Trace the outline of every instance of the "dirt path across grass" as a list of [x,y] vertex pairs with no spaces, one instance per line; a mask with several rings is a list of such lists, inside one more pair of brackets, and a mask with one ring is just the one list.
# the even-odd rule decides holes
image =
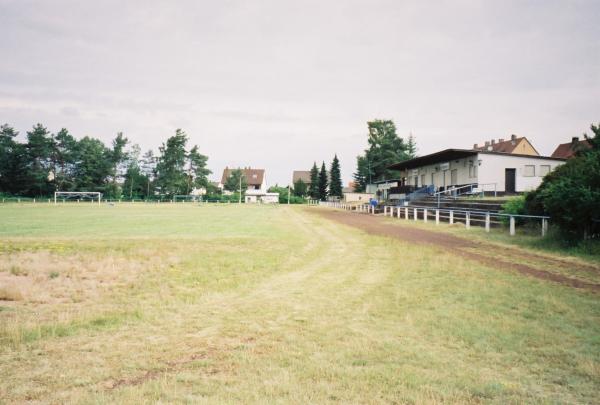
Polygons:
[[[527,257],[529,263],[533,261],[534,265],[525,264],[517,262],[523,254],[522,250],[501,245],[502,252],[498,253],[499,245],[478,241],[469,240],[451,235],[446,233],[426,230],[403,225],[400,222],[396,224],[389,224],[386,217],[359,214],[327,209],[312,210],[319,215],[330,220],[363,230],[370,234],[390,237],[413,243],[432,245],[451,252],[457,255],[500,270],[513,271],[544,280],[548,280],[572,287],[585,289],[600,293],[600,284],[582,280],[564,275],[557,271],[548,271],[552,269],[569,267],[567,271],[574,272],[584,272],[600,274],[600,268],[590,265],[578,264],[533,253]],[[475,252],[486,249],[490,251],[491,255]],[[503,257],[512,258],[516,261],[505,260],[498,257],[499,253]]]

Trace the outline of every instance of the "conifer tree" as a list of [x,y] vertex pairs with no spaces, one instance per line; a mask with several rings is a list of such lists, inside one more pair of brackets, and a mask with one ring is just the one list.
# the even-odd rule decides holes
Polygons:
[[319,199],[319,171],[317,167],[316,162],[314,162],[312,168],[310,172],[310,177],[309,194],[310,198],[315,199]]
[[330,173],[329,195],[335,197],[343,198],[342,192],[343,188],[341,177],[340,166],[339,161],[336,154],[331,164]]
[[321,170],[320,170],[318,178],[318,198],[322,201],[326,201],[327,199],[328,193],[327,188],[328,190],[328,179],[327,174],[326,167],[324,162],[322,162]]

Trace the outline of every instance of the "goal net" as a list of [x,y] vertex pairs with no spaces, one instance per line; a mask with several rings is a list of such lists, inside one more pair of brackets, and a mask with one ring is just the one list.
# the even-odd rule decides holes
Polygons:
[[173,201],[176,202],[180,201],[183,202],[188,201],[192,202],[201,201],[201,196],[193,195],[174,195],[173,197]]
[[102,193],[98,192],[54,192],[54,201],[55,205],[58,201],[86,201],[97,202],[99,205],[101,202]]

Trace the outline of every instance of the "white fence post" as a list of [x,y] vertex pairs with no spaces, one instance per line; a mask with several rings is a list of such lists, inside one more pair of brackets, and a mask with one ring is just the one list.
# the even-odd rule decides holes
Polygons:
[[418,208],[414,208],[414,221],[417,221],[418,219]]
[[514,216],[510,216],[510,235],[513,236],[515,235],[515,220]]
[[454,213],[451,209],[449,215],[449,224],[453,224],[454,222]]
[[398,219],[401,218],[401,208],[399,207],[397,207],[397,217]]
[[408,208],[409,207],[405,207],[405,220],[408,220],[409,219]]
[[439,225],[440,212],[439,209],[436,209],[435,211],[435,215],[436,225]]
[[470,229],[470,212],[467,211],[465,215],[465,221],[466,229]]
[[428,210],[425,208],[423,211],[423,219],[424,223],[427,223],[428,219]]
[[490,214],[491,213],[487,212],[485,218],[485,228],[486,232],[490,232]]
[[548,226],[548,222],[546,218],[542,218],[542,237],[544,237],[547,233]]

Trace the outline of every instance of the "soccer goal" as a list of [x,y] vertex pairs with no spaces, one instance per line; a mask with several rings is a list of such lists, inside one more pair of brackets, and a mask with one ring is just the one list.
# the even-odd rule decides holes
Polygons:
[[71,201],[75,200],[78,202],[82,200],[87,201],[95,202],[97,201],[99,205],[101,202],[102,193],[98,192],[54,192],[54,204],[58,204],[57,203],[59,199],[63,201],[69,200]]
[[175,202],[182,201],[180,202],[185,202],[187,201],[192,202],[201,201],[201,196],[193,195],[174,195],[172,201]]

